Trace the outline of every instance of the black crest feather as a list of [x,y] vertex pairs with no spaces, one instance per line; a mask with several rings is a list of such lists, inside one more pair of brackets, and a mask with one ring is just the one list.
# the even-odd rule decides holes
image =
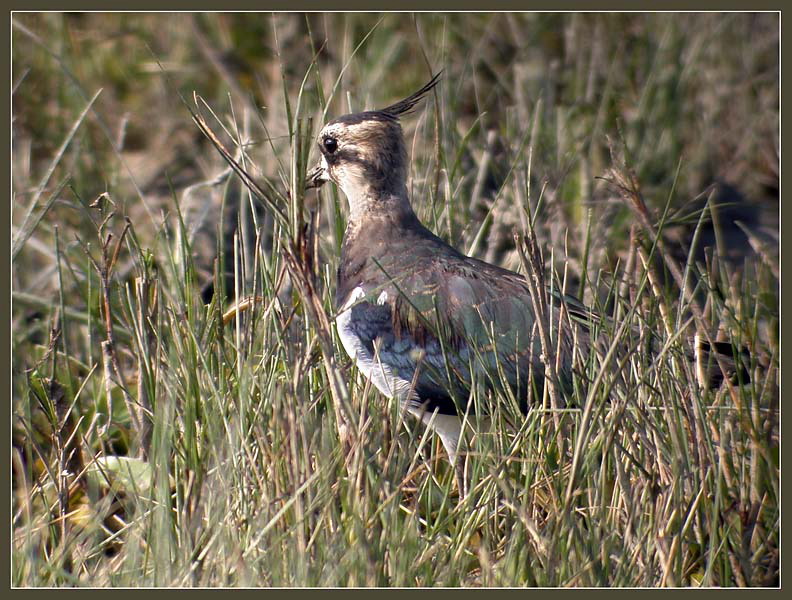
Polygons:
[[435,87],[439,81],[442,74],[442,69],[432,77],[431,80],[420,89],[411,95],[377,112],[380,112],[392,117],[397,118],[401,115],[409,113],[424,96]]

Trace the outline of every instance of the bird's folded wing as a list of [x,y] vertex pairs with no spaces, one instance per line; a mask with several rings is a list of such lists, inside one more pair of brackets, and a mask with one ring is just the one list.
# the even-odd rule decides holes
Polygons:
[[389,277],[385,295],[380,296],[391,309],[391,327],[395,339],[408,337],[420,345],[427,345],[428,341],[435,340],[447,357],[450,353],[461,362],[468,363],[472,358],[475,366],[489,371],[501,366],[510,380],[516,377],[516,369],[525,367],[539,356],[539,344],[531,300],[527,289],[520,277],[510,272],[474,270],[462,262],[455,264],[433,264],[428,267],[402,272],[401,276]]

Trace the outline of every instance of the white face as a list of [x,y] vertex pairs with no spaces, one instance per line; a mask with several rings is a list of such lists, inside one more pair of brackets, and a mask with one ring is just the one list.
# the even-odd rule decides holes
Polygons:
[[322,154],[318,168],[319,172],[316,177],[317,177],[316,181],[324,183],[331,180],[329,171],[329,167],[326,158]]
[[356,205],[372,194],[372,188],[377,188],[385,154],[381,143],[387,132],[382,122],[362,120],[357,122],[336,122],[326,125],[319,134],[317,141],[321,154],[320,164],[314,177],[315,182],[331,180],[339,186],[347,197],[353,212]]
[[322,154],[321,163],[327,174],[328,178],[340,186],[348,198],[352,199],[365,191],[366,183],[366,165],[375,162],[376,148],[371,147],[377,138],[372,127],[367,127],[365,122],[354,124],[332,123],[325,126],[319,135],[318,144]]
[[415,93],[383,109],[345,115],[338,118],[325,125],[318,137],[317,141],[322,157],[320,164],[309,174],[305,187],[317,187],[326,181],[331,180],[341,187],[348,199],[352,212],[374,200],[400,204],[409,208],[406,186],[407,154],[399,118],[412,110],[415,106],[439,81],[440,73],[436,73],[430,81]]
[[317,144],[321,154],[320,162],[310,174],[308,185],[316,187],[329,180],[337,184],[346,196],[350,207],[350,216],[354,218],[373,202],[382,207],[382,201],[394,197],[402,197],[406,203],[406,153],[402,132],[397,119],[375,112],[347,115],[329,123],[322,129],[317,139]]

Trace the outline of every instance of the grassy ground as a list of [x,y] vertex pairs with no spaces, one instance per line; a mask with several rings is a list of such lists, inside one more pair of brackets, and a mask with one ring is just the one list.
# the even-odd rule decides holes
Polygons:
[[[778,260],[778,16],[764,14],[286,15],[15,15],[13,31],[13,583],[18,586],[583,586],[771,586],[779,583]],[[572,293],[610,316],[602,335],[633,351],[612,361],[595,355],[577,381],[570,410],[534,409],[517,427],[471,437],[471,494],[461,503],[440,444],[367,384],[338,349],[331,298],[347,206],[332,185],[305,195],[299,183],[313,152],[312,139],[324,117],[389,103],[411,92],[442,67],[438,96],[404,122],[413,161],[410,184],[417,213],[431,229],[468,253],[521,270],[513,232],[526,232],[532,216],[547,268]],[[751,383],[701,391],[688,357],[693,332],[750,349]],[[265,190],[270,209],[249,195],[190,117],[194,109]],[[224,315],[238,298],[251,298],[248,310]],[[494,421],[515,420],[506,403]]]

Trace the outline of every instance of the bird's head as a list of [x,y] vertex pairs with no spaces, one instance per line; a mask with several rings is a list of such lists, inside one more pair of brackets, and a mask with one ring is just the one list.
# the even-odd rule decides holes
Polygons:
[[338,185],[347,197],[353,213],[358,206],[377,199],[397,196],[406,198],[407,154],[403,133],[399,121],[400,116],[411,111],[424,95],[434,87],[439,79],[439,72],[423,87],[412,95],[386,108],[341,116],[327,123],[318,134],[317,143],[321,156],[319,164],[308,174],[306,187],[318,187],[327,181],[332,181]]

